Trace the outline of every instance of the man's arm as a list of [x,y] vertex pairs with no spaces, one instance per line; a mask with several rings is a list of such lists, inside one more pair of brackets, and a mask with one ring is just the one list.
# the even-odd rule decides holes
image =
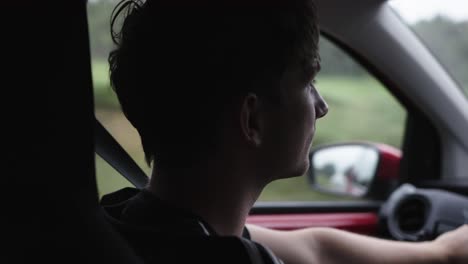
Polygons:
[[302,264],[309,263],[322,263],[326,264],[343,263],[381,263],[404,264],[409,263],[413,264],[422,263],[468,263],[468,224],[454,231],[448,232],[431,242],[421,242],[417,243],[392,241],[369,237],[335,229],[327,228],[311,228],[294,231],[276,231],[252,225],[247,225],[253,240],[268,246],[273,252],[287,264],[298,263]]

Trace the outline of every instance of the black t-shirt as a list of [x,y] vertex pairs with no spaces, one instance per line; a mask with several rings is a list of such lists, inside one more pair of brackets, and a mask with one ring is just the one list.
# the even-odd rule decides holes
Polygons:
[[[143,189],[130,200],[122,212],[121,220],[127,223],[140,226],[155,227],[162,227],[171,233],[177,233],[182,235],[199,236],[218,236],[214,229],[199,216],[191,212],[173,206],[163,201],[149,191]],[[243,237],[250,240],[250,235],[247,229],[244,227]],[[167,228],[173,228],[171,230]]]
[[101,201],[105,216],[109,221],[124,237],[143,260],[148,263],[182,263],[186,262],[203,263],[280,263],[268,249],[250,240],[250,234],[245,227],[242,238],[227,236],[218,236],[213,228],[200,217],[193,213],[173,206],[161,200],[153,194],[146,190],[140,190],[132,188],[125,188],[114,193],[104,196]]

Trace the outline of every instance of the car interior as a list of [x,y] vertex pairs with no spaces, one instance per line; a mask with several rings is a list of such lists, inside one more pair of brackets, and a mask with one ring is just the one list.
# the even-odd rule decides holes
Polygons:
[[[104,217],[96,183],[95,152],[137,188],[143,188],[149,178],[96,118],[94,111],[93,89],[86,0],[66,1],[39,1],[27,0],[15,2],[9,1],[1,4],[5,9],[0,19],[4,27],[3,37],[4,65],[9,68],[0,81],[4,89],[3,102],[4,127],[7,158],[3,176],[8,180],[4,186],[6,222],[3,226],[6,234],[6,263],[31,263],[43,259],[50,263],[142,263],[125,240],[117,233]],[[342,228],[350,231],[398,240],[419,241],[431,239],[468,221],[468,182],[459,172],[468,165],[462,160],[467,153],[465,129],[468,125],[458,104],[447,105],[440,109],[432,109],[429,95],[450,100],[453,96],[444,94],[435,88],[420,92],[415,89],[401,90],[402,86],[418,86],[421,82],[430,87],[437,87],[439,80],[426,80],[432,67],[441,70],[428,58],[424,58],[429,66],[424,67],[402,57],[396,58],[404,64],[398,71],[388,63],[382,63],[377,50],[371,50],[355,35],[341,26],[347,21],[323,17],[322,34],[349,53],[386,86],[408,111],[401,159],[397,186],[392,186],[388,199],[378,199],[376,194],[367,194],[377,199],[341,202],[258,202],[252,210],[248,222],[282,230],[288,230],[313,226],[326,226]],[[364,27],[380,36],[378,44],[389,52],[407,54],[407,49],[417,49],[388,38],[396,31],[385,35],[379,29],[368,24],[366,9],[378,9],[386,15],[376,18],[375,24],[388,25],[395,22],[379,0],[360,0],[369,7],[348,6],[332,13],[336,14],[354,9],[356,16],[355,26]],[[337,1],[318,1],[319,8],[330,14]],[[405,80],[405,67],[411,67],[416,80]],[[443,110],[452,113],[454,123],[442,119]],[[451,171],[460,176],[449,178],[440,177]]]

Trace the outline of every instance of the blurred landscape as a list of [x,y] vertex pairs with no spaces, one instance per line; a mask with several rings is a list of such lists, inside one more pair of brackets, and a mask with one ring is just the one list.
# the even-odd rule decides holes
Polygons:
[[[318,121],[313,146],[346,141],[371,141],[385,143],[399,148],[401,146],[406,114],[405,110],[384,87],[345,54],[323,37],[320,44],[322,63],[322,70],[317,79],[317,87],[331,108],[327,117]],[[110,36],[109,22],[112,9],[117,1],[111,0],[95,0],[88,3],[91,50],[93,59],[92,65],[96,110],[96,116],[126,150],[149,175],[150,169],[145,163],[138,134],[121,113],[116,97],[109,84],[107,57],[113,46]],[[431,20],[419,22],[411,26],[416,33],[424,39],[426,44],[465,90],[468,95],[468,22],[455,22],[443,17],[436,17]],[[334,200],[343,198],[318,193],[312,190],[306,176],[277,181],[270,184],[261,195],[260,200],[270,201],[283,200]],[[97,177],[100,195],[131,185],[105,162],[96,155]]]

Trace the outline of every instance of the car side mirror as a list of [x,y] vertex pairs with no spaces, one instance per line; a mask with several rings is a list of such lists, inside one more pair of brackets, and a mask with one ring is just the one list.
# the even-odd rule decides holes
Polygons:
[[313,188],[322,192],[353,197],[370,198],[380,200],[385,200],[397,186],[399,178],[399,171],[401,156],[401,151],[393,147],[384,144],[364,143],[349,143],[329,145],[322,146],[315,149],[309,154],[310,162],[310,166],[308,172],[308,179]]

